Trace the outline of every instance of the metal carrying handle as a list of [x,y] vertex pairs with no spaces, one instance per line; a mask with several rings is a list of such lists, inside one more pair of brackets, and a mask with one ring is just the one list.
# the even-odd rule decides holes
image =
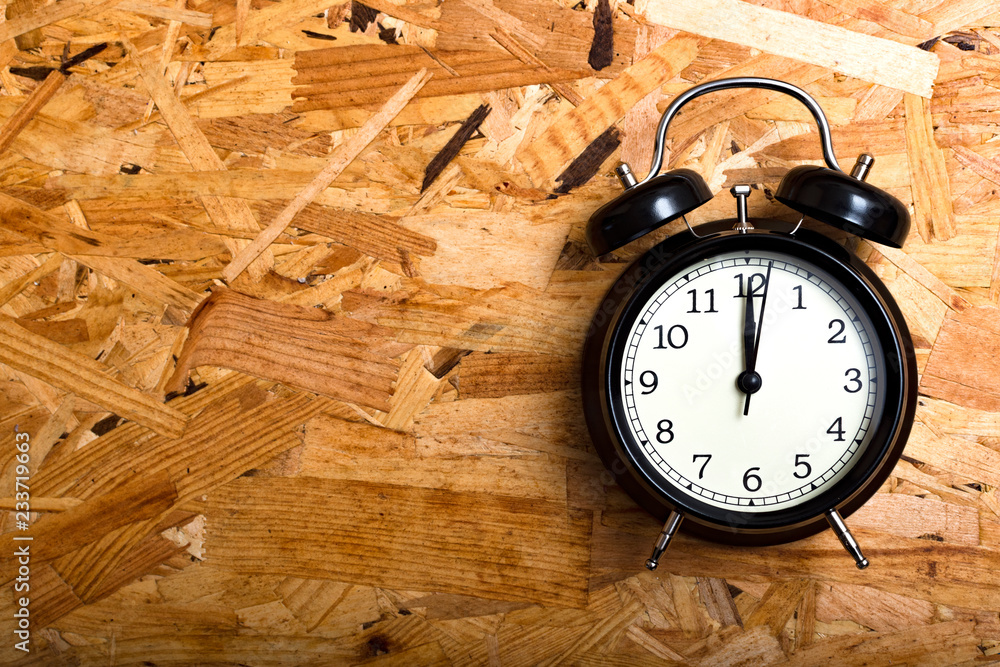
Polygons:
[[821,138],[824,160],[831,169],[843,172],[837,161],[833,151],[830,126],[818,102],[806,92],[794,85],[778,80],[756,77],[736,77],[716,80],[699,85],[687,90],[675,98],[665,111],[659,123],[654,144],[654,154],[650,169],[646,176],[635,185],[647,182],[658,175],[662,166],[664,147],[668,126],[682,106],[696,98],[709,93],[728,89],[749,88],[769,90],[786,94],[801,102],[811,113],[817,124]]

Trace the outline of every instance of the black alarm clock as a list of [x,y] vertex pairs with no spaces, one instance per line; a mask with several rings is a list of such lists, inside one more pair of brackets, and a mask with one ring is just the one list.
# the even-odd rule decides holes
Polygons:
[[671,102],[658,126],[652,167],[640,183],[624,163],[616,170],[626,192],[597,211],[588,221],[587,240],[595,255],[605,254],[706,203],[713,195],[701,177],[692,170],[678,169],[659,175],[668,124],[685,103],[706,93],[733,88],[760,88],[788,94],[805,105],[818,123],[826,167],[798,165],[784,176],[774,198],[803,215],[797,224],[747,217],[748,184],[733,187],[736,217],[701,225],[673,235],[638,258],[611,288],[596,313],[584,348],[582,392],[587,424],[596,449],[620,486],[640,505],[665,523],[646,566],[653,570],[683,520],[685,531],[723,543],[763,545],[793,541],[831,527],[861,569],[869,564],[843,520],[875,493],[899,459],[912,425],[916,401],[917,371],[912,343],[901,311],[880,279],[848,249],[824,235],[800,228],[805,216],[878,243],[900,248],[911,225],[905,205],[865,181],[874,158],[862,155],[849,175],[840,170],[833,151],[829,125],[818,103],[801,89],[781,81],[749,77],[717,80],[690,89]]

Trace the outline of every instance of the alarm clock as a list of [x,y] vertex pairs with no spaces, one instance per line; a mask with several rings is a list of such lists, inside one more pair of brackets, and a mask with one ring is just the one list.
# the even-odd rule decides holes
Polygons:
[[855,254],[827,236],[800,227],[805,216],[877,243],[900,248],[911,226],[907,209],[900,201],[865,181],[875,159],[863,153],[849,175],[841,170],[834,154],[829,126],[819,104],[799,87],[771,79],[745,77],[717,80],[691,88],[672,101],[658,124],[651,169],[639,182],[625,163],[615,170],[626,192],[591,215],[585,235],[594,254],[603,255],[702,205],[714,196],[700,175],[686,168],[660,173],[668,124],[687,102],[706,93],[735,88],[759,88],[788,94],[808,108],[817,123],[826,166],[796,166],[784,176],[774,198],[802,215],[797,224],[748,217],[749,184],[732,187],[736,217],[692,227],[668,238],[631,263],[607,293],[593,320],[584,348],[582,391],[587,426],[597,451],[617,482],[638,504],[665,523],[646,566],[653,570],[683,520],[683,531],[728,544],[767,545],[797,540],[831,527],[860,569],[869,564],[844,520],[877,491],[899,459],[910,431],[915,410],[917,377],[914,351],[904,318],[886,286]]

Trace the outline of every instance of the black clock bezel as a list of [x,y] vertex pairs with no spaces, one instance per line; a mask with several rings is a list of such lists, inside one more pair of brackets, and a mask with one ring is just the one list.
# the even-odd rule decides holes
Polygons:
[[[644,509],[663,520],[672,509],[685,515],[685,532],[693,532],[717,541],[741,544],[771,544],[795,540],[826,528],[825,511],[835,508],[846,517],[875,493],[888,476],[902,452],[911,427],[916,403],[916,361],[905,320],[891,295],[874,273],[855,255],[825,236],[803,229],[790,236],[790,226],[779,221],[755,219],[756,229],[745,234],[731,231],[732,221],[722,221],[697,228],[700,238],[685,230],[661,243],[636,260],[612,286],[596,314],[585,345],[582,385],[586,420],[597,451],[618,482]],[[749,513],[710,505],[674,491],[672,485],[659,483],[662,476],[644,456],[624,421],[626,412],[618,385],[627,335],[644,305],[663,282],[691,264],[722,253],[742,250],[773,251],[804,259],[825,270],[855,296],[871,320],[885,356],[884,406],[870,443],[850,471],[827,491],[794,507],[769,512]]]

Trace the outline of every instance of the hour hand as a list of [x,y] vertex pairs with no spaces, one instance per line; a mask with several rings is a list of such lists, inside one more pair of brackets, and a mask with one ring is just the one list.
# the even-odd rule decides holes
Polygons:
[[746,401],[743,405],[743,416],[750,414],[750,397],[759,391],[763,383],[757,370],[757,352],[760,348],[760,335],[764,327],[764,309],[767,305],[767,291],[771,284],[771,268],[775,262],[767,264],[767,272],[764,276],[764,292],[760,300],[760,312],[758,316],[760,324],[756,325],[753,318],[753,290],[750,285],[750,281],[747,281],[747,308],[745,317],[743,321],[743,352],[746,363],[746,370],[742,372],[736,380],[736,386],[747,396]]
[[[755,369],[764,322],[764,315],[770,282],[771,269],[774,262],[770,262],[764,278],[761,308],[758,316],[759,322],[753,344],[753,351],[749,355],[749,362],[746,371],[738,378],[737,383],[746,394],[743,415],[748,416],[751,395],[761,389],[762,383],[761,375]],[[750,299],[750,292],[748,284],[748,302]]]
[[[743,336],[745,365],[744,370],[748,373],[754,373],[755,361],[753,356],[756,327],[754,312],[753,299],[752,291],[748,290],[746,301]],[[746,390],[740,387],[742,391],[746,392]]]
[[756,324],[754,310],[752,289],[747,290],[743,335],[744,357],[744,371],[739,374],[736,381],[737,388],[748,397],[760,388],[760,379],[755,370],[755,344]]

